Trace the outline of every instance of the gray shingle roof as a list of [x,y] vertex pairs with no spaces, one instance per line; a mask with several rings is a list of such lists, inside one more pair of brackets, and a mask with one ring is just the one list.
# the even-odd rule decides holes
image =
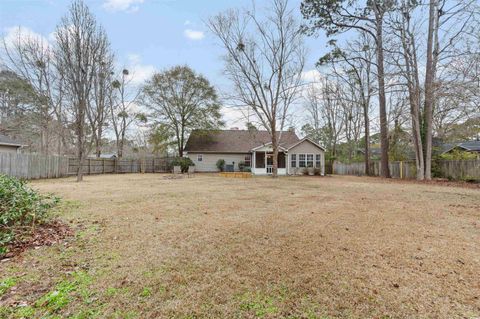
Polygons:
[[[187,152],[201,152],[224,153],[248,153],[254,148],[271,142],[270,134],[266,131],[254,130],[210,130],[206,131],[202,130],[195,130],[191,133],[184,149]],[[280,146],[287,148],[300,140],[293,131],[283,131],[281,134]]]
[[5,145],[16,146],[20,147],[24,145],[21,143],[9,137],[2,134],[0,134],[0,145]]
[[480,141],[465,141],[463,142],[457,142],[449,144],[445,144],[441,145],[441,154],[446,153],[457,147],[461,148],[467,151],[476,152],[480,152]]
[[467,150],[471,151],[475,151],[480,152],[480,141],[466,141],[468,142],[463,142],[459,144],[459,146]]

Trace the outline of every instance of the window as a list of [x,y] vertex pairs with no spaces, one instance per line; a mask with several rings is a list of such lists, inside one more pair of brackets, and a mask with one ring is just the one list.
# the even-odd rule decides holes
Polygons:
[[313,157],[314,159],[313,154],[308,154],[306,155],[307,157],[307,163],[306,163],[307,165],[305,166],[309,167],[313,167],[314,166]]
[[318,168],[321,168],[321,156],[320,154],[316,154],[316,158],[315,163],[316,161],[315,165],[316,164],[315,166]]
[[203,154],[198,154],[197,156],[197,160],[198,162],[202,162],[203,160]]
[[251,155],[245,155],[244,161],[245,165],[245,167],[251,167]]
[[299,154],[299,167],[306,167],[306,155],[304,154]]
[[291,154],[291,166],[292,168],[296,168],[297,167],[297,163],[296,154]]

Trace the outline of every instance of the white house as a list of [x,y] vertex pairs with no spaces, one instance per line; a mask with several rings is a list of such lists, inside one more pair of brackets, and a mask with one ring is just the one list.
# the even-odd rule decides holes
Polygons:
[[[266,131],[252,130],[196,130],[191,133],[184,149],[184,154],[194,162],[196,171],[203,172],[214,172],[218,171],[216,164],[219,159],[224,159],[227,170],[239,171],[241,166],[249,167],[254,175],[267,175],[272,174],[273,166],[273,152],[270,134]],[[318,168],[323,176],[325,171],[325,149],[308,138],[299,139],[293,131],[276,132],[280,142],[280,148],[278,156],[278,175],[290,175],[301,174],[309,167]]]

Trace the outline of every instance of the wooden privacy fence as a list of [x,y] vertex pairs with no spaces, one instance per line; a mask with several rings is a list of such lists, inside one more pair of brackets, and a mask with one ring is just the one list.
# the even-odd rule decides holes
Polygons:
[[[432,164],[434,173],[440,177],[460,180],[461,179],[476,179],[480,180],[480,160],[460,160],[456,161],[436,161]],[[416,178],[416,166],[414,161],[398,161],[389,163],[390,173],[393,178],[410,179]],[[365,163],[361,162],[347,164],[339,162],[333,162],[333,174],[344,175],[354,175],[361,176],[365,175]],[[376,161],[371,163],[372,176],[380,176],[380,162]]]
[[69,160],[67,157],[51,156],[32,154],[0,153],[0,173],[24,179],[56,178],[68,176]]
[[[4,153],[0,152],[0,173],[18,178],[27,179],[57,178],[75,175],[78,171],[79,163],[78,159],[58,156],[50,156],[34,154],[26,154]],[[83,173],[87,175],[94,174],[131,173],[159,173],[168,172],[174,157],[166,157],[164,158],[126,159],[85,159],[82,167]]]
[[[83,173],[88,175],[92,174],[127,173],[161,173],[168,172],[174,157],[164,157],[162,158],[129,159],[85,159],[82,168]],[[79,160],[71,157],[69,160],[68,169],[69,175],[73,175],[77,173],[79,166]]]

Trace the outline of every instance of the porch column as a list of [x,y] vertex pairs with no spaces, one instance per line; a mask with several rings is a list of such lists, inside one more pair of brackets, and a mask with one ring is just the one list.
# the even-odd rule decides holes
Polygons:
[[251,169],[253,174],[256,166],[256,152],[252,152],[251,165]]
[[266,174],[268,170],[267,169],[267,165],[268,161],[267,160],[267,151],[265,151],[264,162],[265,172]]
[[321,153],[321,175],[324,176],[325,174],[325,153],[323,153],[325,152]]

